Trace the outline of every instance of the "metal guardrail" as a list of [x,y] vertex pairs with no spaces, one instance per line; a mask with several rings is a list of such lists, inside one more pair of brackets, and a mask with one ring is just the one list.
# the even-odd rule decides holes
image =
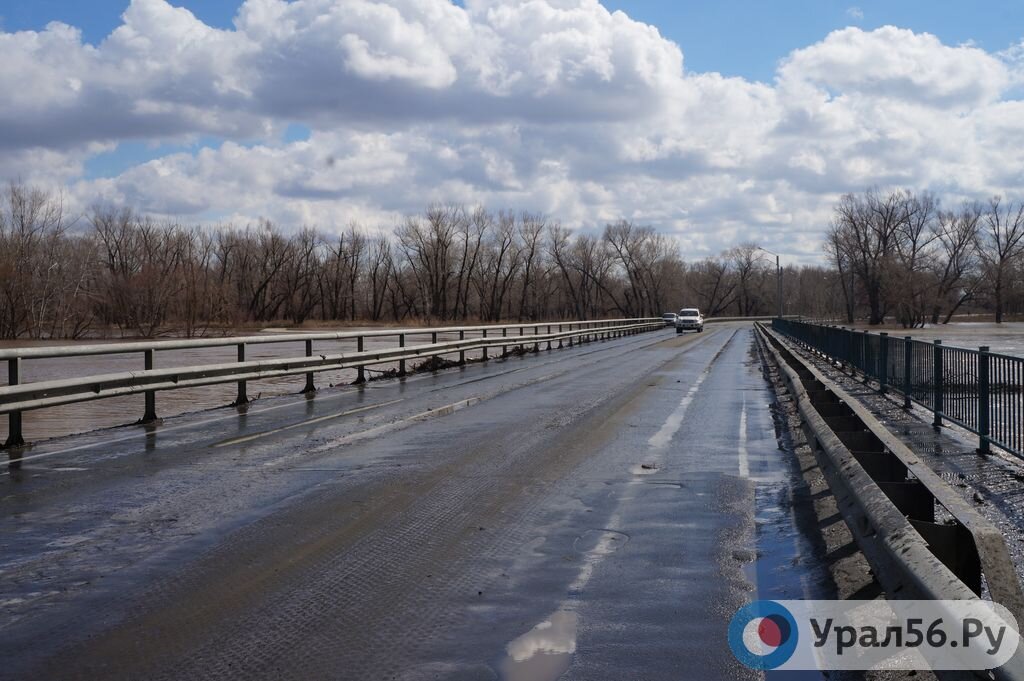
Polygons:
[[909,337],[897,338],[884,334],[789,320],[772,320],[772,328],[831,361],[860,372],[865,379],[877,382],[880,392],[892,391],[903,395],[905,408],[914,402],[932,412],[934,425],[939,428],[945,419],[979,436],[979,453],[989,453],[992,445],[1024,458],[1024,358],[989,352],[987,345],[975,350],[944,345],[940,339],[930,343]]
[[[315,392],[314,374],[325,370],[357,369],[356,383],[365,382],[365,367],[398,361],[398,376],[406,375],[406,361],[458,353],[460,365],[465,363],[467,351],[482,349],[486,361],[488,348],[501,346],[503,355],[511,347],[540,349],[540,343],[564,345],[666,328],[660,317],[554,323],[400,329],[373,331],[275,335],[67,346],[22,348],[0,350],[0,359],[8,363],[8,385],[0,388],[0,414],[9,414],[8,438],[2,447],[11,451],[12,466],[17,457],[15,451],[25,445],[21,416],[25,411],[99,399],[143,393],[146,399],[140,424],[156,421],[156,391],[237,382],[236,406],[248,402],[246,381],[293,375],[305,374],[304,392]],[[143,366],[140,370],[59,380],[22,383],[22,363],[27,360],[114,354],[142,355]],[[156,354],[161,351],[236,346],[237,362],[156,369]],[[247,361],[246,350],[251,345],[303,343],[304,356]],[[315,342],[354,341],[355,352],[315,353]],[[396,338],[397,347],[365,350],[365,338]],[[430,343],[407,346],[408,338],[429,335]],[[438,342],[439,334],[457,334],[460,340]]]
[[[1006,607],[1020,622],[1024,616],[1024,594],[1002,533],[841,388],[785,348],[774,335],[759,327],[761,345],[773,358],[798,408],[804,433],[835,498],[838,509],[888,597],[904,599],[967,600],[981,597],[983,576],[992,600]],[[1024,650],[1018,650],[1014,657],[994,674],[999,679],[1024,679]],[[952,517],[952,522],[937,522],[936,505],[943,507]],[[971,674],[937,672],[943,677],[964,678]]]

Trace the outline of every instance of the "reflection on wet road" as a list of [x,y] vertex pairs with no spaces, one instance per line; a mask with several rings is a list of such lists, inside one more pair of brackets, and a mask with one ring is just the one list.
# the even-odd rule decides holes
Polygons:
[[1,678],[492,679],[678,679],[682,669],[700,670],[703,679],[757,678],[732,658],[724,632],[740,604],[788,585],[799,589],[819,567],[798,537],[785,496],[794,471],[775,441],[768,390],[752,352],[750,326],[721,325],[693,335],[651,334],[317,395],[316,400],[288,397],[268,401],[239,418],[173,418],[150,434],[118,440],[103,432],[47,443],[0,487],[5,522],[0,528]]

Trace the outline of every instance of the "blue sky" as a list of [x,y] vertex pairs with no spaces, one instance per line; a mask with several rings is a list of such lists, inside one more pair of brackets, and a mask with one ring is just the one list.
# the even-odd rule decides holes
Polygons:
[[760,80],[772,80],[778,60],[794,49],[814,43],[831,31],[853,24],[868,30],[889,24],[937,35],[946,45],[973,41],[989,51],[1003,50],[1019,40],[1024,29],[1021,0],[986,0],[982,3],[950,0],[892,0],[853,2],[830,0],[729,0],[714,2],[676,2],[652,0],[604,2],[608,7],[622,10],[639,20],[658,26],[665,35],[683,46],[687,68],[699,71],[713,71]]
[[[0,181],[22,180],[62,189],[78,209],[109,202],[177,220],[250,222],[265,217],[292,228],[310,224],[330,232],[352,223],[390,225],[435,200],[544,213],[571,228],[594,229],[623,217],[674,234],[687,254],[709,255],[745,241],[771,241],[789,260],[820,261],[820,238],[840,195],[875,185],[935,191],[946,206],[997,195],[1024,199],[1024,5],[1020,0],[967,3],[945,0],[747,0],[684,2],[645,0],[476,0],[455,6],[446,0],[293,0],[288,3],[250,1],[246,21],[234,24],[241,0],[3,0],[0,11]],[[80,35],[48,23],[56,21],[75,27]]]

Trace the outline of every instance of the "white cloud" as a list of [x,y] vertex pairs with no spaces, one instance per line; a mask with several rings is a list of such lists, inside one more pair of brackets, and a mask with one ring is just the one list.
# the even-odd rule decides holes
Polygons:
[[[971,46],[946,46],[934,36],[897,28],[843,29],[787,56],[770,85],[708,73],[684,73],[682,50],[650,27],[590,0],[467,0],[465,9],[444,0],[246,0],[231,31],[212,28],[163,0],[133,0],[117,29],[98,46],[84,44],[77,29],[56,23],[39,32],[0,33],[0,156],[0,177],[72,183],[72,195],[84,206],[98,197],[185,218],[250,220],[264,215],[292,225],[344,226],[352,219],[386,223],[433,200],[483,201],[493,206],[542,210],[572,226],[591,227],[622,216],[678,233],[689,253],[720,250],[734,240],[769,240],[791,253],[813,258],[830,205],[840,193],[879,182],[934,188],[953,198],[998,192],[1019,195],[1024,184],[1024,160],[1016,153],[1024,128],[1024,104],[1011,96],[1023,73],[1019,47],[996,55]],[[195,153],[176,153],[133,167],[113,178],[82,180],[84,160],[122,140],[179,141],[203,134],[227,141]],[[283,144],[279,136],[292,121],[312,127],[310,140]]]
[[860,21],[864,19],[864,15],[863,11],[860,7],[856,6],[852,6],[847,8],[845,12],[847,16],[851,19],[856,21]]
[[945,46],[934,35],[887,26],[871,31],[851,27],[831,33],[826,39],[812,46],[794,51],[779,68],[779,80],[784,85],[806,83],[834,92],[863,97],[894,99],[935,106],[969,108],[996,100],[1010,83],[1010,72],[1003,61],[978,48],[965,46],[953,47]]

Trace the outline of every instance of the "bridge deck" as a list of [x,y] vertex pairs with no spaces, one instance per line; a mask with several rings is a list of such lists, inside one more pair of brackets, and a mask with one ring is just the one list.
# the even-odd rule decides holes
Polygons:
[[751,597],[814,597],[803,586],[828,581],[798,532],[786,501],[795,472],[788,454],[778,450],[769,405],[772,398],[753,353],[750,325],[726,323],[680,338],[670,330],[393,381],[257,402],[243,415],[223,409],[174,419],[152,429],[123,428],[47,443],[29,451],[23,468],[0,481],[0,678],[532,679],[679,678],[681,669],[700,669],[703,678],[754,678],[729,653],[724,632],[735,609]]

